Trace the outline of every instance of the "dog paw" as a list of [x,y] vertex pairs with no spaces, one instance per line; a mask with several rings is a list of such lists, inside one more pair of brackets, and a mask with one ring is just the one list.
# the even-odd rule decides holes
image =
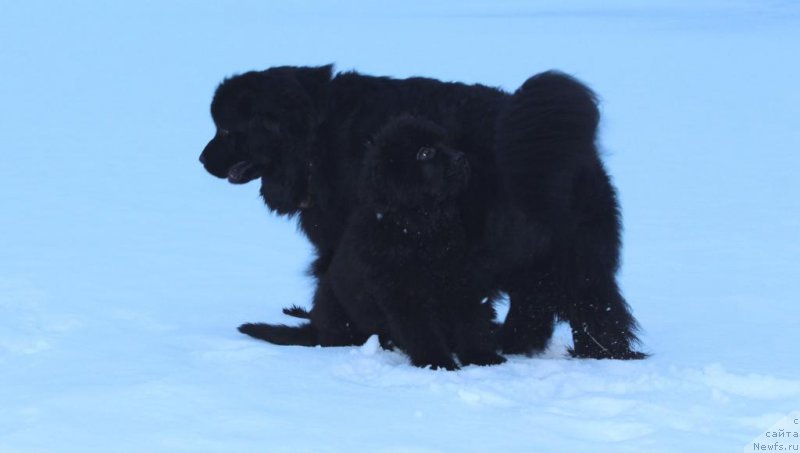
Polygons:
[[307,309],[300,307],[296,305],[292,305],[292,306],[282,309],[282,312],[287,315],[290,316],[302,319],[310,319],[310,313]]
[[459,355],[459,359],[463,366],[470,365],[486,366],[493,365],[498,365],[506,362],[506,358],[498,354],[494,351],[478,351],[465,354]]
[[442,369],[450,371],[454,371],[459,369],[458,365],[455,362],[451,357],[440,357],[435,359],[431,358],[425,359],[416,359],[412,358],[412,365],[423,368],[429,368],[435,370]]
[[592,349],[590,350],[578,350],[571,347],[568,351],[573,358],[586,358],[601,359],[624,360],[639,360],[646,359],[649,355],[645,353],[628,349],[616,351]]
[[454,362],[451,361],[450,363],[442,364],[431,364],[427,366],[422,366],[425,368],[429,368],[433,370],[438,370],[442,369],[448,371],[455,371],[461,368]]

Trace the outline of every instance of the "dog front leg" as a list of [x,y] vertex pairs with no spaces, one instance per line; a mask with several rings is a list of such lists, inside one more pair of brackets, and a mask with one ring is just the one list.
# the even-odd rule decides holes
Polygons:
[[395,343],[408,354],[413,365],[420,367],[442,368],[448,370],[458,369],[443,333],[440,328],[433,311],[421,304],[403,297],[393,300],[383,300],[382,307],[386,315],[391,336]]

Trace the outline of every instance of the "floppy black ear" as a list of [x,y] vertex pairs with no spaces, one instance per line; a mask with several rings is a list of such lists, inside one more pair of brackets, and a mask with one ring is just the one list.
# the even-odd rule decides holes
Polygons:
[[379,150],[375,149],[373,144],[369,144],[367,152],[363,159],[358,189],[358,193],[362,203],[373,208],[378,208],[385,207],[386,202],[385,197],[384,188],[386,172],[383,166],[383,162],[379,157]]
[[325,66],[313,67],[304,67],[298,68],[294,75],[301,85],[309,94],[312,100],[316,102],[324,98],[327,92],[328,85],[332,78],[333,68],[333,64],[323,65]]

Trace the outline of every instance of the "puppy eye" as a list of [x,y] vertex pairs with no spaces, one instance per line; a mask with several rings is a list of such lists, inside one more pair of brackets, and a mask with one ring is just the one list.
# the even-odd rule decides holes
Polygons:
[[221,128],[219,129],[218,130],[218,134],[222,136],[226,136],[230,134],[230,131],[226,129]]
[[433,158],[436,153],[436,149],[431,147],[426,146],[420,148],[415,158],[420,161],[425,161]]

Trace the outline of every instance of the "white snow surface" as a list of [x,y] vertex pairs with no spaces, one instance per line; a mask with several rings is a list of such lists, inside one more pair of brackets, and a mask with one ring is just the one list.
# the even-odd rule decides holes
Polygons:
[[[800,5],[791,1],[568,2],[476,1],[334,2],[89,2],[5,2],[0,13],[0,380],[0,452],[71,451],[363,451],[367,452],[558,451],[754,451],[751,441],[791,411],[800,410],[800,236],[800,89]],[[292,221],[269,215],[257,194],[257,183],[236,187],[207,175],[196,158],[214,131],[208,108],[215,86],[227,75],[278,65],[330,64],[371,74],[401,77],[419,75],[516,89],[530,74],[557,67],[586,81],[601,95],[603,155],[620,193],[626,229],[621,285],[642,327],[643,348],[653,357],[635,362],[570,359],[564,354],[571,340],[562,326],[547,352],[535,357],[510,356],[507,364],[448,372],[413,368],[401,353],[382,351],[374,338],[361,347],[323,348],[282,347],[252,340],[234,330],[242,321],[291,322],[279,309],[290,304],[308,305],[314,283],[304,273],[313,252]]]

